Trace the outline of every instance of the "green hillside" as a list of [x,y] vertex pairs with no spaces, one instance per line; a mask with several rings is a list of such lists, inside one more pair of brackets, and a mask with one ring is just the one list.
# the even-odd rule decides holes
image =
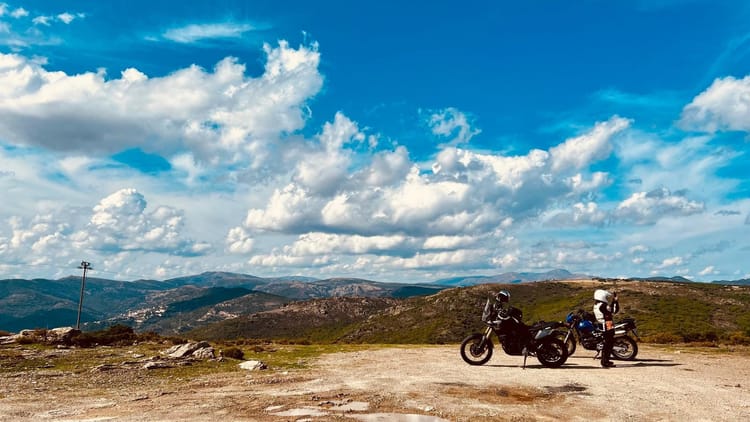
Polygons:
[[330,342],[335,341],[371,316],[397,305],[399,300],[388,298],[346,297],[318,299],[308,301],[291,303],[273,310],[246,315],[198,328],[187,333],[189,337],[202,340],[218,340],[242,338],[304,340],[314,342]]
[[481,314],[485,301],[500,289],[510,290],[512,304],[522,310],[527,324],[541,320],[552,321],[563,320],[567,313],[581,308],[589,310],[593,304],[592,298],[594,289],[603,288],[618,291],[622,308],[616,318],[634,317],[637,321],[639,332],[645,341],[666,342],[720,341],[750,343],[750,287],[694,283],[656,282],[621,282],[617,284],[588,281],[584,282],[550,282],[507,284],[490,284],[448,289],[429,296],[397,300],[393,299],[370,306],[353,306],[350,298],[333,298],[297,303],[293,306],[226,321],[189,334],[208,339],[228,338],[280,338],[351,343],[456,343],[470,333],[482,329]]

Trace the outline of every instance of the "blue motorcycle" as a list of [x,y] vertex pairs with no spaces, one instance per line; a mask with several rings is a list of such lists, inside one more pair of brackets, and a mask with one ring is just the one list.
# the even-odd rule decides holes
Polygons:
[[[604,341],[604,333],[595,319],[592,313],[580,309],[576,312],[571,312],[566,316],[565,325],[569,328],[563,339],[570,357],[575,351],[579,342],[585,349],[597,352],[594,358],[600,357]],[[627,318],[615,324],[615,336],[612,353],[612,357],[622,360],[634,360],[638,352],[638,346],[633,337],[639,340],[635,320],[631,318]]]

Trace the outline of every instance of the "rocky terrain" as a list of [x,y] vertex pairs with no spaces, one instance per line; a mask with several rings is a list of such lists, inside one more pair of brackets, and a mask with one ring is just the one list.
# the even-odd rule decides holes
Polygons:
[[[523,370],[521,358],[498,354],[485,366],[473,367],[462,362],[456,345],[428,346],[366,347],[305,358],[293,365],[268,365],[268,369],[251,371],[240,368],[241,361],[231,359],[198,361],[188,365],[147,369],[139,362],[165,359],[161,344],[149,349],[118,348],[76,349],[43,349],[8,344],[0,347],[0,420],[17,421],[53,420],[58,421],[106,420],[119,421],[229,420],[236,421],[410,421],[422,422],[487,420],[492,421],[581,421],[638,420],[682,421],[691,420],[734,421],[750,419],[750,352],[746,349],[642,346],[637,361],[619,362],[616,368],[601,369],[590,353],[577,353],[560,369],[544,369],[534,360]],[[258,355],[272,359],[274,354],[283,353],[284,346],[265,346]]]

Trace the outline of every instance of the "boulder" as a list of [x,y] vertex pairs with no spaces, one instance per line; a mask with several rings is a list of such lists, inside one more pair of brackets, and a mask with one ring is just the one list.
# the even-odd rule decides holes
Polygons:
[[82,332],[72,327],[60,327],[46,331],[46,341],[51,344],[69,344],[72,338]]
[[18,334],[2,337],[0,339],[0,343],[7,344],[22,342],[26,341],[35,342],[41,342],[53,345],[66,344],[70,344],[72,337],[82,332],[72,327],[60,327],[48,330],[40,329],[27,329],[21,330]]
[[215,359],[215,351],[213,347],[206,347],[195,350],[192,354],[193,357],[199,359]]
[[266,364],[261,361],[253,360],[249,360],[241,363],[239,365],[241,369],[250,370],[260,370],[267,369],[267,368]]
[[210,344],[204,341],[200,342],[190,342],[180,345],[175,346],[171,348],[164,352],[168,357],[175,358],[182,358],[190,356],[197,350],[205,348],[211,348]]

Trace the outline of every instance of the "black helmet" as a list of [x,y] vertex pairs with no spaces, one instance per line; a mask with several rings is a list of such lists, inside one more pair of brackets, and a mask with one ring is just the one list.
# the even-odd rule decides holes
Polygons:
[[506,290],[500,290],[496,295],[496,301],[503,303],[505,303],[509,302],[510,298],[510,292]]

